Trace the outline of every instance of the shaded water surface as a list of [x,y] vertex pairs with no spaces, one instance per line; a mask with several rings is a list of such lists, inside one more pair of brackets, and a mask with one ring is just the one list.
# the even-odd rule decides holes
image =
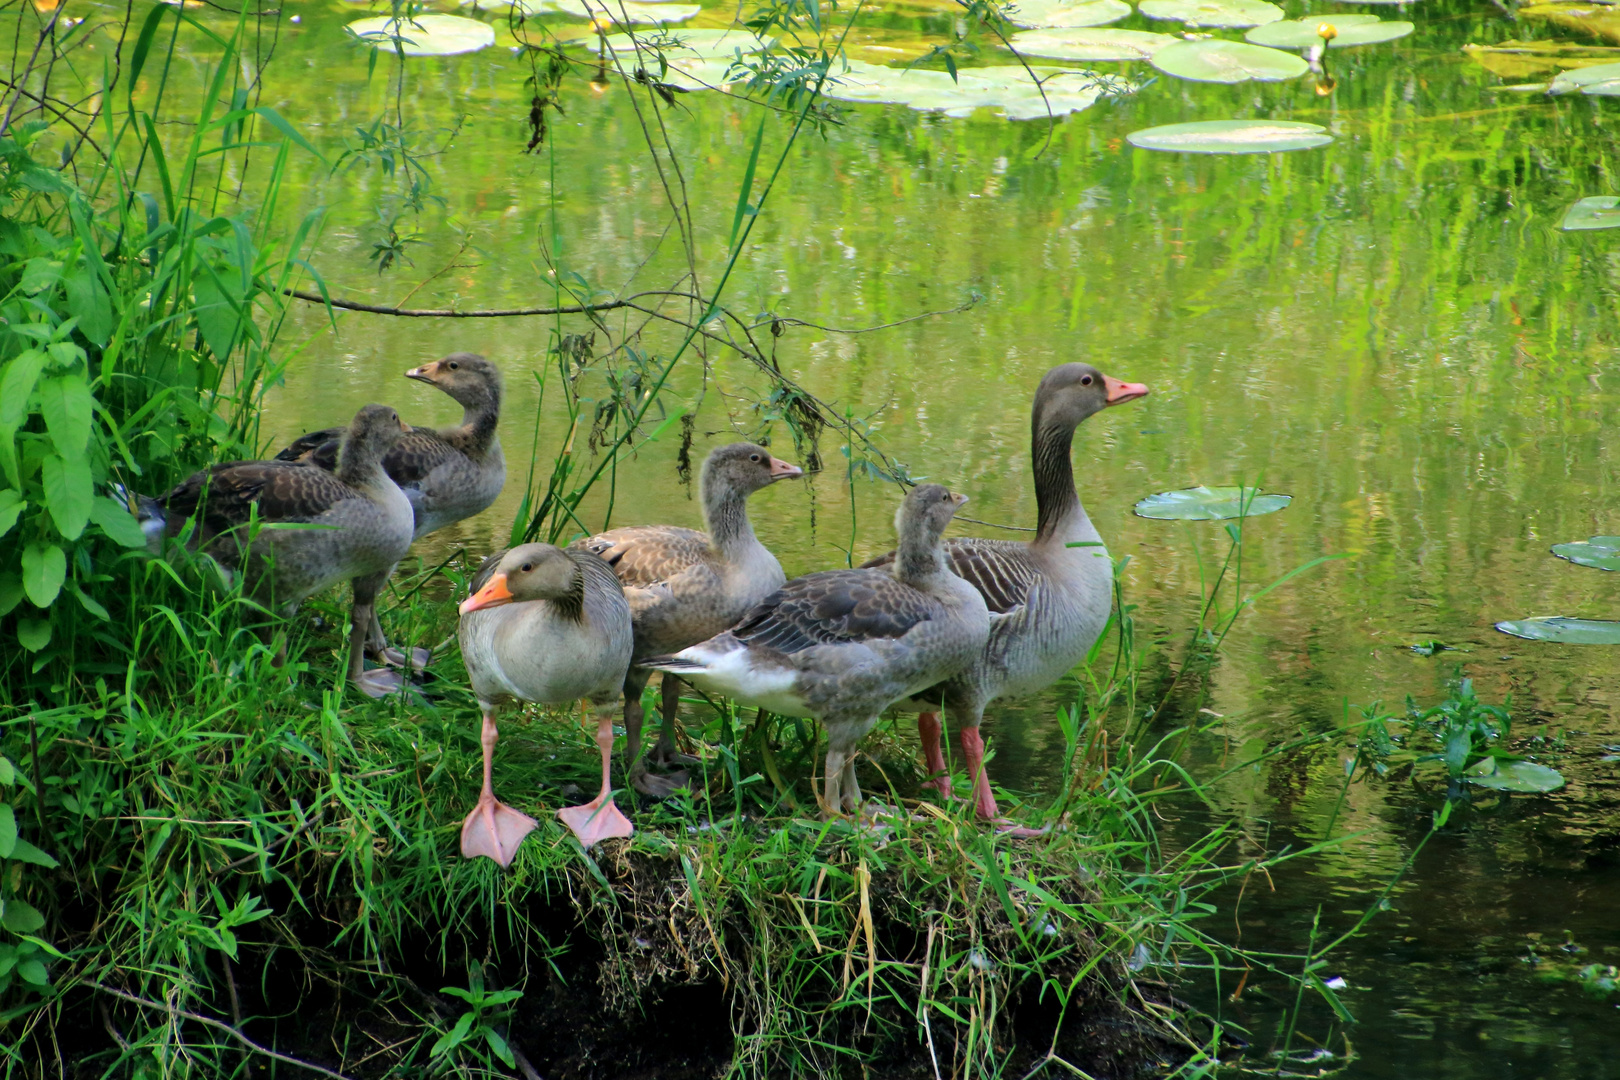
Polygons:
[[[1179,650],[1198,605],[1200,570],[1224,551],[1220,525],[1143,521],[1129,512],[1136,498],[1165,488],[1250,481],[1294,496],[1291,508],[1248,524],[1244,578],[1261,583],[1319,555],[1348,555],[1274,592],[1233,631],[1206,704],[1219,720],[1190,748],[1205,776],[1298,734],[1344,723],[1346,703],[1434,701],[1460,668],[1488,701],[1512,694],[1519,736],[1561,734],[1565,790],[1466,811],[1424,850],[1368,935],[1336,955],[1328,973],[1347,979],[1355,1077],[1599,1077],[1619,1075],[1620,1012],[1520,958],[1574,937],[1585,961],[1620,962],[1620,791],[1603,746],[1619,742],[1620,650],[1525,643],[1495,633],[1494,620],[1540,614],[1617,615],[1620,579],[1551,558],[1549,544],[1620,530],[1612,430],[1619,406],[1615,349],[1620,232],[1559,233],[1565,207],[1614,185],[1614,100],[1507,93],[1460,46],[1552,34],[1487,5],[1434,0],[1408,8],[1418,32],[1401,42],[1335,53],[1336,91],[1318,96],[1311,80],[1229,87],[1158,78],[1139,93],[1048,125],[856,105],[824,136],[806,133],[790,154],[725,294],[734,311],[856,330],[977,301],[969,310],[855,336],[800,325],[760,337],[804,388],[868,424],[879,445],[918,474],[961,488],[981,520],[1033,525],[1027,442],[1028,393],[1048,366],[1078,358],[1152,387],[1151,397],[1088,422],[1074,452],[1083,499],[1126,570],[1140,634]],[[263,96],[333,158],[398,97],[440,203],[402,211],[399,182],[373,164],[326,170],[296,155],[287,199],[329,214],[312,260],[335,296],[420,307],[549,304],[559,273],[578,289],[669,288],[688,267],[669,212],[683,185],[696,225],[696,268],[705,289],[717,281],[760,112],[717,93],[681,95],[666,120],[681,172],[652,167],[640,112],[624,90],[567,80],[543,146],[526,156],[529,67],[502,44],[468,57],[410,59],[401,85],[341,36],[354,5],[294,4],[302,23],[281,22]],[[545,462],[566,438],[551,342],[590,329],[582,319],[424,320],[325,314],[306,306],[281,338],[295,354],[265,422],[274,439],[343,420],[367,400],[391,401],[413,422],[449,421],[453,407],[400,372],[451,350],[479,350],[506,366],[511,404],[503,433],[514,476],[501,503],[441,544],[499,544],[517,508],[532,438]],[[1403,781],[1353,786],[1336,823],[1361,835],[1335,854],[1300,861],[1225,898],[1211,929],[1254,946],[1301,950],[1318,909],[1325,935],[1349,925],[1428,830],[1432,794]],[[755,498],[756,526],[792,574],[885,550],[896,489],[867,479],[847,479],[840,433],[821,434],[822,473]],[[1342,780],[1342,746],[1285,756],[1213,783],[1216,817],[1243,820],[1248,854],[1321,838]],[[695,411],[696,452],[737,435],[774,434],[778,451],[793,444],[762,397],[769,384],[734,355],[712,349],[707,379],[695,361],[677,369],[664,408]],[[1202,157],[1133,151],[1123,136],[1154,124],[1238,117],[1306,120],[1332,129],[1332,146],[1272,157]],[[1052,784],[1060,755],[1052,698],[996,705],[988,721],[998,782],[1025,792]],[[699,520],[676,471],[675,427],[617,474],[612,522]],[[1238,1003],[1202,998],[1270,1043],[1284,987],[1255,975]],[[896,39],[949,32],[947,7],[898,3],[871,10]],[[395,215],[409,261],[379,276],[371,255]],[[678,338],[654,324],[637,346],[667,356]],[[761,161],[774,162],[788,125],[766,124]],[[1308,1007],[1300,1031],[1325,1038],[1330,1017]],[[1421,658],[1406,646],[1433,638],[1457,650]],[[585,398],[604,396],[601,368],[579,379]],[[207,53],[171,77],[187,93]],[[583,515],[596,526],[608,512],[605,488]],[[1170,828],[1189,837],[1207,821],[1193,814]],[[1290,16],[1345,9],[1292,2]],[[543,407],[531,372],[552,372]],[[615,335],[641,321],[610,314]]]

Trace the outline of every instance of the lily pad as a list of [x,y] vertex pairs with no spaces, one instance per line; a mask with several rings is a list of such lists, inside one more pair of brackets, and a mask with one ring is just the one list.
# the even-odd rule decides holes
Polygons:
[[1580,199],[1566,211],[1560,227],[1563,231],[1580,231],[1606,229],[1620,227],[1620,197],[1610,196],[1593,196]]
[[1511,761],[1487,757],[1469,770],[1465,777],[1469,783],[1492,790],[1526,793],[1547,793],[1563,787],[1566,781],[1557,770],[1531,762],[1519,760]]
[[1291,502],[1291,496],[1259,493],[1259,489],[1230,486],[1214,487],[1201,486],[1196,488],[1165,492],[1149,496],[1136,503],[1134,509],[1139,517],[1161,520],[1219,520],[1258,516],[1281,510]]
[[[1554,545],[1550,550],[1554,555],[1580,565],[1611,571],[1620,571],[1620,537],[1606,536],[1597,536],[1583,542],[1571,542]],[[1620,225],[1620,211],[1616,211],[1616,223]]]
[[347,30],[368,44],[390,50],[394,49],[397,41],[400,51],[406,56],[444,56],[474,52],[494,44],[494,29],[487,24],[465,17],[437,14],[423,14],[412,18],[396,19],[386,16],[358,20],[347,24]]
[[1506,79],[1523,79],[1564,69],[1590,67],[1613,62],[1620,50],[1614,47],[1552,40],[1520,40],[1511,39],[1492,45],[1467,44],[1462,50],[1482,67]]
[[1308,65],[1304,59],[1292,53],[1241,42],[1219,39],[1181,41],[1157,51],[1150,59],[1154,67],[1168,74],[1193,81],[1235,83],[1252,80],[1279,81],[1296,78],[1306,73]]
[[1620,63],[1606,63],[1562,72],[1557,75],[1548,86],[1548,94],[1559,95],[1579,91],[1585,94],[1597,96],[1620,96]]
[[1121,20],[1132,13],[1130,5],[1119,0],[1017,0],[1007,19],[1016,25],[1043,28],[1104,26]]
[[1314,16],[1296,20],[1281,21],[1255,27],[1244,35],[1246,41],[1263,46],[1292,49],[1307,49],[1325,43],[1321,31],[1330,28],[1334,34],[1326,39],[1327,46],[1334,49],[1387,42],[1407,36],[1414,31],[1414,23],[1404,21],[1385,21],[1374,15],[1337,14],[1329,16]]
[[596,20],[609,24],[626,25],[665,24],[684,22],[702,11],[700,5],[629,0],[564,0],[521,0],[511,6],[532,14],[560,14]]
[[956,80],[945,72],[922,69],[893,68],[851,60],[848,72],[840,72],[824,92],[830,97],[850,101],[898,104],[922,111],[936,111],[963,117],[982,107],[1000,107],[1009,119],[1029,119],[1081,111],[1096,101],[1106,89],[1116,92],[1131,90],[1129,82],[1104,76],[1036,67],[1033,72],[1043,80],[1039,87],[1021,65],[1007,65],[959,71]]
[[1331,143],[1334,139],[1323,126],[1291,121],[1232,121],[1194,122],[1160,126],[1131,133],[1125,138],[1134,146],[1145,149],[1175,152],[1218,154],[1263,153],[1315,148]]
[[1171,35],[1110,28],[1106,29],[1061,29],[1028,31],[1016,34],[1010,39],[1012,46],[1021,54],[1089,62],[1144,60],[1161,49],[1177,43],[1180,39]]
[[762,51],[767,43],[744,29],[692,29],[663,32],[650,32],[634,35],[624,33],[592,38],[585,41],[586,47],[592,51],[601,51],[604,43],[610,52],[635,54],[638,44],[643,51],[655,50],[667,54],[670,58],[703,59],[731,58],[737,51],[747,54]]
[[1535,617],[1518,620],[1509,620],[1496,623],[1495,628],[1504,633],[1524,639],[1571,644],[1594,645],[1620,644],[1620,622],[1559,617]]
[[1284,14],[1279,6],[1261,0],[1143,0],[1139,5],[1140,12],[1149,19],[1180,21],[1190,26],[1216,28],[1241,28],[1257,26],[1281,20]]

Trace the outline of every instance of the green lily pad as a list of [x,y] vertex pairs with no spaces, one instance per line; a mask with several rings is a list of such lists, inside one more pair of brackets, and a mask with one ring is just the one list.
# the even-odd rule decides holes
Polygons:
[[1620,197],[1610,196],[1594,196],[1580,199],[1567,210],[1559,228],[1565,231],[1577,231],[1615,228],[1620,225]]
[[1243,28],[1266,24],[1281,20],[1284,13],[1277,5],[1259,0],[1143,0],[1139,5],[1140,12],[1149,19],[1180,21],[1190,26],[1213,28]]
[[635,54],[638,43],[643,51],[657,50],[673,59],[716,59],[729,58],[739,51],[746,54],[762,51],[767,43],[744,29],[692,29],[663,32],[650,32],[634,35],[624,33],[590,38],[583,43],[592,51],[601,51],[604,43],[610,52]]
[[1105,89],[1130,90],[1129,82],[1086,73],[1044,68],[1032,69],[1042,81],[1040,87],[1020,64],[962,70],[954,80],[948,73],[924,69],[893,68],[851,60],[848,72],[841,72],[823,92],[832,98],[861,102],[898,104],[922,111],[937,111],[953,116],[967,116],[980,107],[1001,108],[1009,119],[1029,119],[1080,111],[1093,104]]
[[1495,628],[1504,633],[1523,639],[1571,644],[1594,645],[1620,644],[1620,622],[1559,617],[1535,617],[1518,620],[1509,620],[1496,623]]
[[1308,65],[1304,59],[1292,53],[1241,42],[1219,39],[1177,42],[1154,53],[1150,60],[1154,67],[1170,75],[1194,81],[1236,83],[1250,80],[1279,81],[1296,78],[1306,73]]
[[1471,768],[1464,777],[1469,783],[1493,790],[1527,793],[1547,793],[1563,787],[1565,783],[1563,776],[1556,769],[1526,761],[1506,761],[1487,757]]
[[1333,137],[1320,125],[1289,121],[1231,121],[1195,122],[1160,126],[1128,134],[1127,141],[1139,148],[1164,151],[1215,154],[1263,153],[1315,148],[1332,143]]
[[1008,17],[1011,22],[1018,26],[1051,28],[1062,27],[1091,27],[1108,25],[1131,15],[1131,6],[1119,0],[1017,0]]
[[557,0],[519,0],[511,5],[527,14],[560,14],[583,18],[599,19],[604,23],[622,25],[670,24],[686,21],[702,11],[699,5],[660,2],[656,0]]
[[1261,494],[1258,489],[1231,486],[1215,487],[1200,486],[1195,488],[1166,492],[1148,496],[1134,505],[1135,513],[1141,517],[1160,520],[1218,520],[1258,516],[1281,510],[1291,502],[1291,495]]
[[1141,31],[1106,28],[1102,29],[1058,29],[1026,31],[1012,36],[1011,45],[1021,54],[1089,62],[1144,60],[1156,52],[1181,40],[1175,36]]
[[1414,23],[1404,21],[1385,21],[1374,15],[1336,14],[1328,16],[1312,16],[1297,20],[1280,21],[1255,27],[1244,34],[1245,40],[1253,44],[1278,48],[1305,49],[1325,43],[1319,29],[1331,26],[1337,34],[1326,40],[1327,47],[1335,49],[1387,42],[1407,36],[1414,31]]
[[494,44],[494,31],[492,27],[475,19],[441,14],[424,14],[409,18],[397,20],[386,16],[358,20],[347,24],[347,30],[368,44],[392,51],[397,44],[403,54],[409,56],[447,56],[477,51]]
[[1560,95],[1579,91],[1588,95],[1601,96],[1620,95],[1620,62],[1584,67],[1560,72],[1549,84],[1547,92],[1553,95]]
[[1620,571],[1620,537],[1597,536],[1583,542],[1571,542],[1554,545],[1550,550],[1554,555],[1580,565],[1611,571]]

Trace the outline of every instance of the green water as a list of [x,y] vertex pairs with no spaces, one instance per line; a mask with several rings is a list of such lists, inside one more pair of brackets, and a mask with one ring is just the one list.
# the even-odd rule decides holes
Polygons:
[[[1082,496],[1116,556],[1131,556],[1125,584],[1143,636],[1180,646],[1198,606],[1199,562],[1221,552],[1221,526],[1138,520],[1130,504],[1165,488],[1249,481],[1295,496],[1289,509],[1249,524],[1245,577],[1261,583],[1319,555],[1349,555],[1272,593],[1229,637],[1208,705],[1222,719],[1189,750],[1204,775],[1298,734],[1343,723],[1344,703],[1433,701],[1460,665],[1488,701],[1512,694],[1520,734],[1565,732],[1564,791],[1464,816],[1424,851],[1383,917],[1330,964],[1360,1022],[1346,1031],[1309,1006],[1300,1031],[1360,1055],[1343,1076],[1598,1077],[1620,1075],[1617,1005],[1545,979],[1521,959],[1533,938],[1557,944],[1569,930],[1591,960],[1620,963],[1620,789],[1602,746],[1619,742],[1620,651],[1517,642],[1491,629],[1497,619],[1548,614],[1613,616],[1620,580],[1551,558],[1549,544],[1620,530],[1611,446],[1620,232],[1560,233],[1556,224],[1575,198],[1613,191],[1615,101],[1506,93],[1460,46],[1552,35],[1488,5],[1435,0],[1408,8],[1418,32],[1398,43],[1334,53],[1335,92],[1319,97],[1311,82],[1217,86],[1161,77],[1138,94],[1047,125],[857,105],[824,137],[807,132],[791,152],[725,293],[731,308],[855,330],[981,299],[969,310],[853,337],[797,326],[773,342],[781,369],[839,411],[866,418],[879,445],[913,471],[967,491],[974,518],[1032,525],[1027,446],[1028,393],[1048,366],[1080,358],[1153,389],[1149,398],[1089,421],[1075,449]],[[373,166],[328,172],[295,155],[286,216],[325,205],[328,224],[311,259],[335,296],[416,307],[511,307],[556,299],[546,259],[600,289],[667,288],[688,266],[629,94],[569,79],[543,148],[527,156],[528,67],[502,45],[466,57],[408,60],[397,100],[423,146],[438,205],[400,221],[412,263],[379,276],[369,257],[400,185]],[[515,477],[494,509],[434,538],[435,550],[502,543],[517,505],[533,432],[545,461],[567,436],[554,374],[541,410],[535,380],[554,334],[586,331],[583,319],[426,320],[326,314],[305,306],[281,338],[295,354],[264,423],[274,439],[343,420],[370,399],[395,403],[411,422],[449,422],[454,407],[400,372],[455,349],[481,351],[506,367],[510,402],[503,436]],[[1213,928],[1255,947],[1302,949],[1316,908],[1330,933],[1351,923],[1426,832],[1432,806],[1406,782],[1354,786],[1337,825],[1362,835],[1335,854],[1301,862],[1224,900]],[[264,95],[330,156],[396,99],[388,63],[373,73],[340,31],[355,5],[295,4],[264,30]],[[826,431],[820,475],[756,497],[754,522],[792,574],[843,563],[887,548],[895,488],[857,480],[852,514],[840,434]],[[711,92],[684,95],[664,119],[696,221],[696,269],[706,290],[718,280],[759,110]],[[1235,814],[1245,825],[1244,856],[1320,838],[1342,777],[1341,746],[1290,756],[1215,783],[1216,812],[1170,823],[1179,836]],[[1333,130],[1331,147],[1273,157],[1196,157],[1131,150],[1123,136],[1158,123],[1251,117],[1311,121]],[[674,374],[666,408],[696,410],[697,452],[740,435],[787,434],[755,405],[768,381],[734,354],[710,349],[707,380],[694,357]],[[987,720],[997,782],[1027,792],[1050,782],[1061,755],[1050,700],[996,704]],[[612,522],[699,520],[675,473],[675,429],[618,472]],[[1238,1003],[1198,998],[1270,1043],[1285,987],[1255,976]],[[897,42],[950,30],[944,7],[870,6],[866,20]],[[210,54],[190,31],[170,78],[188,92]],[[654,323],[633,344],[667,356],[679,332]],[[609,314],[596,345],[617,344],[642,321]],[[767,123],[761,161],[774,162],[789,126]],[[1395,9],[1296,3],[1288,14]],[[1458,648],[1429,659],[1405,647],[1431,638]],[[599,366],[579,382],[587,399],[603,393]],[[588,502],[587,522],[603,521],[606,493]]]

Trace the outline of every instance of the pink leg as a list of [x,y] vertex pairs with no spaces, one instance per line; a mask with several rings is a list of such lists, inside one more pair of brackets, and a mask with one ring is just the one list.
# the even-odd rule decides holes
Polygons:
[[973,798],[977,814],[982,820],[995,821],[999,816],[998,808],[990,788],[984,765],[984,744],[977,726],[961,728],[960,740],[974,792]]
[[496,800],[492,787],[492,759],[498,735],[493,709],[486,707],[483,712],[482,735],[484,780],[482,791],[477,805],[464,821],[461,837],[461,854],[467,858],[487,856],[503,867],[509,866],[522,839],[538,825],[535,820]]
[[601,753],[602,765],[602,786],[598,797],[588,804],[561,809],[557,812],[558,816],[575,834],[586,849],[607,838],[627,838],[633,834],[633,826],[614,804],[611,793],[610,766],[613,737],[611,712],[604,711],[599,713],[596,741]]
[[943,727],[938,712],[924,712],[918,714],[918,731],[922,743],[927,777],[922,786],[935,789],[943,796],[949,798],[953,794],[950,775],[942,752],[941,739]]

